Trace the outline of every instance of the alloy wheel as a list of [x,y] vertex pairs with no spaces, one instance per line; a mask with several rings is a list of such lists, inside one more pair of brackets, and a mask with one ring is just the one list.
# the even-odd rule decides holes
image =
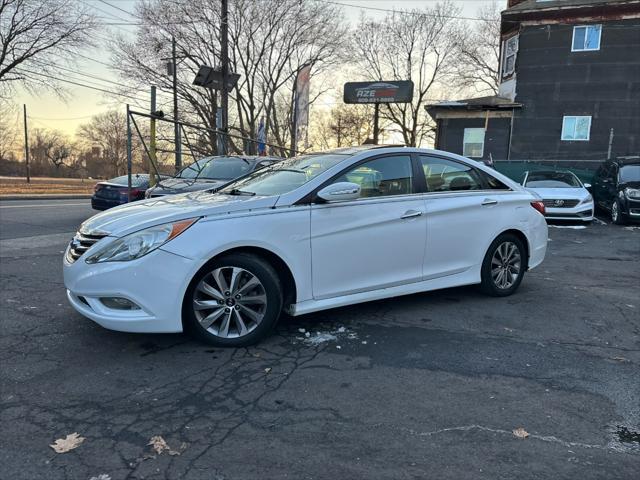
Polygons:
[[196,319],[203,328],[214,335],[221,338],[236,338],[244,336],[252,332],[263,320],[267,307],[267,297],[265,288],[257,276],[247,270],[237,267],[228,266],[217,268],[203,277],[196,287],[193,295],[192,306]]
[[516,244],[510,241],[506,241],[498,245],[493,255],[491,262],[491,273],[493,281],[496,287],[503,290],[507,290],[513,286],[517,280],[521,269],[521,256],[518,248]]
[[618,220],[619,216],[619,210],[617,201],[614,201],[611,208],[611,214],[612,220],[615,224]]

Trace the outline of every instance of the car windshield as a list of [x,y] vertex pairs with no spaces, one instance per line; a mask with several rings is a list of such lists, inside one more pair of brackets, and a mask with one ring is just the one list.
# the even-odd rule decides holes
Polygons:
[[619,174],[620,181],[624,183],[629,182],[636,182],[640,181],[640,165],[628,165],[621,167]]
[[532,188],[576,188],[581,187],[581,184],[577,177],[572,173],[568,172],[531,172],[528,177],[525,186]]
[[279,162],[275,165],[256,172],[227,186],[220,193],[257,195],[266,196],[279,195],[293,191],[346,158],[347,154],[318,154],[300,156]]
[[208,157],[200,160],[186,167],[176,175],[177,178],[192,179],[215,179],[228,180],[236,178],[252,171],[252,163],[240,157]]

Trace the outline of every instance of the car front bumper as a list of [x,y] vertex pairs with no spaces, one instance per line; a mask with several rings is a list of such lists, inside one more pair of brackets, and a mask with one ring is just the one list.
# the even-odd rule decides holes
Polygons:
[[583,221],[588,222],[593,220],[594,216],[594,205],[592,201],[591,203],[580,204],[575,207],[569,208],[562,208],[546,207],[545,217],[549,220],[566,220]]
[[[196,261],[158,249],[143,257],[129,262],[109,262],[94,264],[86,264],[84,255],[71,264],[65,257],[63,264],[63,275],[68,299],[73,308],[81,314],[108,329],[126,332],[157,333],[182,332],[182,301],[190,280],[197,269]],[[125,310],[109,307],[100,300],[106,297],[115,297],[124,298],[136,304],[140,309]]]

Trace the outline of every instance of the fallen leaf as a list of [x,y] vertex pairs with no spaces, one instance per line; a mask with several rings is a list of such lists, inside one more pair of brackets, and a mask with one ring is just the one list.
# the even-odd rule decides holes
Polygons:
[[629,362],[631,361],[625,358],[626,357],[617,356],[616,357],[612,357],[613,360],[625,363]]
[[512,434],[518,438],[523,439],[528,438],[529,434],[524,428],[520,427],[518,428],[513,430]]
[[74,431],[74,433],[68,435],[64,438],[58,439],[54,443],[49,446],[57,453],[65,453],[78,447],[85,439],[84,437],[80,437],[78,433]]
[[162,452],[166,450],[170,450],[169,446],[168,445],[164,439],[160,436],[152,436],[148,444],[152,446],[152,448],[157,454],[161,454]]
[[272,370],[273,369],[269,367],[264,369],[265,373],[267,373],[267,374],[271,372]]

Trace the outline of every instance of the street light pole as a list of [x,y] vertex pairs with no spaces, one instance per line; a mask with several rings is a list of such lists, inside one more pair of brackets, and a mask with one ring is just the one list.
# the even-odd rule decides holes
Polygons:
[[26,104],[23,104],[24,127],[25,149],[26,173],[26,177],[27,183],[30,183],[30,175],[29,152],[28,136],[27,119],[27,113]]
[[228,150],[228,138],[225,134],[228,130],[228,90],[227,86],[228,82],[229,67],[228,46],[228,0],[221,0],[221,64],[222,78],[221,101],[221,129],[223,132],[221,145],[223,151],[218,153],[222,155],[227,154]]
[[175,154],[175,168],[176,172],[180,170],[182,166],[181,137],[180,125],[177,123],[179,120],[177,86],[177,70],[176,47],[175,37],[172,37],[172,62],[173,84],[173,106],[174,128]]

